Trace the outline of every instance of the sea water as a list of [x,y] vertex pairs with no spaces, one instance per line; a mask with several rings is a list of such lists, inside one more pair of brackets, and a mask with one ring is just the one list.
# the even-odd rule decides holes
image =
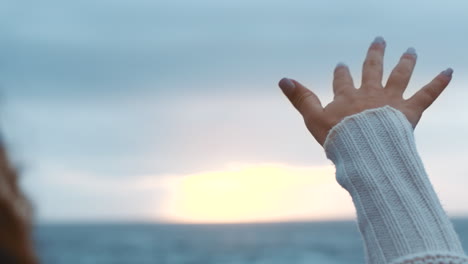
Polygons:
[[[364,263],[364,255],[362,241],[355,222],[323,222],[255,224],[203,225],[139,224],[119,223],[73,224],[46,224],[38,226],[36,230],[36,245],[43,264],[115,264],[119,263],[144,264],[154,263],[163,264],[304,264],[316,263],[325,264],[351,264]],[[468,228],[468,219],[456,219],[454,225],[466,249],[467,248]]]

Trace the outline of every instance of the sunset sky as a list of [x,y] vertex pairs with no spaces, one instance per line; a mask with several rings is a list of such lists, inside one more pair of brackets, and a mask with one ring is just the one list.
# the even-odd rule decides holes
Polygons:
[[408,46],[416,47],[418,62],[406,98],[448,66],[455,70],[452,83],[424,115],[415,132],[417,145],[426,168],[445,208],[451,216],[468,216],[468,137],[468,46],[466,1],[363,1],[288,1],[256,0],[216,1],[83,0],[77,1],[44,0],[40,1],[8,1],[0,3],[0,73],[2,130],[13,159],[23,173],[22,183],[36,207],[38,221],[109,221],[237,222],[341,219],[353,219],[354,211],[349,195],[336,183],[332,164],[304,126],[302,119],[283,95],[276,83],[283,77],[294,78],[304,83],[320,97],[325,106],[332,98],[331,79],[334,66],[342,61],[349,65],[355,80],[359,85],[361,65],[367,48],[375,36],[383,36],[387,42],[385,77]]

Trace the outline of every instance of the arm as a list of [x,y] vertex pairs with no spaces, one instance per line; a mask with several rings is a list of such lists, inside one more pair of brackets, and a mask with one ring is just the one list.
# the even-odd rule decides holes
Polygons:
[[[468,263],[458,238],[432,187],[416,149],[411,125],[401,112],[389,106],[371,109],[348,117],[332,128],[324,144],[327,156],[336,166],[336,178],[340,185],[350,193],[357,211],[358,223],[364,242],[367,263],[426,263],[436,260],[440,263]],[[426,261],[415,262],[417,259]]]
[[458,238],[431,185],[418,154],[414,142],[413,131],[425,110],[431,105],[450,82],[453,70],[448,69],[440,73],[429,83],[408,99],[403,99],[403,95],[413,71],[417,57],[414,49],[410,48],[402,56],[399,62],[390,75],[386,84],[382,86],[383,64],[383,56],[386,44],[379,36],[370,46],[363,67],[361,88],[355,88],[347,66],[339,63],[335,69],[333,84],[334,100],[324,108],[314,93],[295,80],[283,78],[279,84],[284,93],[303,117],[308,129],[317,141],[324,147],[327,157],[333,161],[336,167],[336,176],[338,181],[351,195],[357,211],[359,227],[365,244],[367,263],[417,264],[434,263],[442,264],[455,263],[468,263]]

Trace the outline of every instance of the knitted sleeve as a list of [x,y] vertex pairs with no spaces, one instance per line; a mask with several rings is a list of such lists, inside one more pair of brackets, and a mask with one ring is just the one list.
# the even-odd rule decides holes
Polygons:
[[386,263],[399,264],[423,264],[434,263],[441,264],[468,263],[468,259],[465,255],[458,237],[449,219],[443,209],[426,173],[416,148],[412,126],[402,112],[388,105],[387,106],[371,109],[346,117],[331,129],[324,144],[327,157],[336,165],[336,178],[339,184],[350,193],[357,211],[358,224],[364,243],[366,262],[374,264]]

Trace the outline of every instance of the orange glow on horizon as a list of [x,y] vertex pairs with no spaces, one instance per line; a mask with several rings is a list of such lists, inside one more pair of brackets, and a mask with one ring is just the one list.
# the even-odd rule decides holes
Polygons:
[[170,194],[164,204],[163,213],[167,221],[183,223],[230,223],[308,220],[340,219],[352,217],[354,210],[349,195],[336,183],[333,166],[319,167],[294,167],[272,164],[249,166],[228,170],[193,174],[179,177],[168,185]]

